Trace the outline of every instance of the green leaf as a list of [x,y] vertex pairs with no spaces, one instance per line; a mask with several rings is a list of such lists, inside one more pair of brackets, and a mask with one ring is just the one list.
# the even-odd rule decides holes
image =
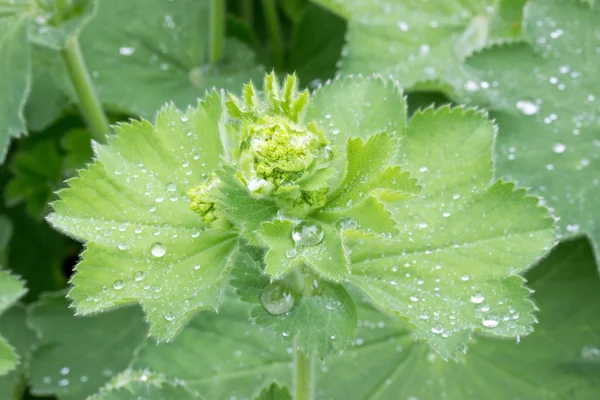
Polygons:
[[[49,222],[64,232],[87,243],[87,248],[72,280],[74,286],[69,294],[79,314],[95,313],[138,301],[144,309],[151,324],[151,334],[159,340],[170,340],[199,310],[218,307],[227,272],[228,258],[237,244],[237,234],[206,229],[200,217],[190,209],[185,193],[190,188],[203,183],[217,163],[223,150],[219,135],[215,133],[220,115],[220,97],[214,92],[196,108],[183,114],[170,105],[162,110],[157,118],[155,126],[144,120],[116,126],[116,136],[109,138],[108,145],[96,146],[97,159],[88,169],[80,171],[80,176],[69,181],[69,188],[59,192],[60,200],[52,204],[55,212],[48,217]],[[202,132],[201,138],[191,132]]]
[[75,243],[54,230],[44,221],[35,220],[26,212],[24,205],[10,209],[9,214],[14,231],[8,246],[8,265],[27,282],[28,292],[24,299],[27,303],[33,300],[42,292],[62,289],[67,285],[67,279],[63,272],[65,258],[75,257],[81,249]]
[[12,18],[1,15],[0,20],[0,93],[4,94],[0,100],[0,155],[0,162],[3,162],[6,156],[9,142],[12,138],[18,138],[26,132],[25,122],[23,114],[24,106],[29,90],[31,82],[30,73],[30,51],[27,41],[28,19],[19,15]]
[[[26,324],[26,311],[24,307],[17,305],[12,307],[0,316],[0,334],[8,340],[14,347],[21,361],[25,360],[26,356],[37,339],[34,333]],[[17,368],[6,374],[0,377],[0,392],[8,399],[21,400],[25,387],[25,373],[26,369],[24,363],[21,362],[17,364]]]
[[252,398],[257,395],[260,389],[274,381],[284,384],[289,383],[291,355],[286,352],[286,345],[252,326],[248,324],[249,305],[236,301],[226,300],[218,314],[208,314],[203,318],[196,318],[185,328],[173,343],[157,345],[150,344],[140,350],[131,366],[138,370],[146,369],[164,374],[166,378],[172,380],[176,378],[185,382],[188,388],[202,394],[207,399]]
[[340,148],[344,148],[350,138],[360,138],[365,140],[374,133],[385,131],[391,134],[402,135],[406,128],[406,106],[402,92],[394,82],[375,78],[354,77],[354,78],[337,79],[324,85],[315,91],[311,97],[306,112],[305,121],[315,121],[321,129],[324,129],[329,140]]
[[262,68],[256,65],[252,52],[239,42],[232,40],[226,41],[223,61],[213,69],[207,65],[209,33],[209,1],[186,0],[172,3],[161,0],[140,0],[134,1],[104,0],[99,3],[97,15],[81,34],[81,46],[99,97],[104,104],[112,109],[152,119],[159,107],[170,100],[181,107],[195,104],[197,98],[212,87],[237,89],[245,82],[251,79],[261,79],[263,74]]
[[145,340],[146,332],[142,314],[138,307],[129,307],[101,315],[86,317],[74,317],[63,292],[43,296],[41,301],[31,307],[29,321],[40,337],[40,343],[32,353],[28,366],[28,374],[32,393],[38,395],[57,395],[62,399],[81,399],[94,393],[110,379],[112,375],[126,368],[133,357],[135,349]]
[[348,20],[347,46],[344,50],[342,72],[346,74],[360,73],[365,74],[379,73],[385,76],[392,76],[399,81],[402,86],[409,87],[423,81],[446,76],[452,77],[461,74],[461,64],[468,55],[484,46],[488,39],[494,5],[499,2],[492,0],[477,2],[462,0],[449,3],[425,2],[418,0],[399,2],[388,1],[380,2],[367,2],[356,0],[333,1],[329,0],[312,0],[326,6],[335,5]]
[[500,127],[497,145],[498,175],[517,180],[522,185],[531,187],[560,218],[558,225],[563,236],[572,236],[583,233],[591,236],[598,257],[600,238],[600,226],[596,217],[600,187],[597,173],[600,160],[600,87],[598,83],[596,66],[600,60],[597,49],[600,44],[600,9],[579,2],[554,0],[550,1],[536,1],[528,3],[524,27],[526,36],[531,45],[517,44],[494,47],[469,59],[472,70],[481,80],[498,82],[496,86],[484,91],[464,94],[461,99],[487,105],[492,109]]
[[[26,293],[25,287],[22,281],[17,277],[9,274],[9,272],[0,270],[0,313],[2,313]],[[1,335],[0,338],[0,376],[12,370],[16,367],[19,358],[14,349]]]
[[202,398],[191,393],[176,381],[172,382],[165,381],[164,377],[159,374],[154,374],[148,371],[135,371],[127,370],[113,379],[113,381],[104,387],[96,394],[87,398],[90,400],[126,400],[149,399],[175,399],[179,400],[200,399]]
[[292,400],[292,398],[288,388],[284,386],[280,386],[276,383],[273,383],[269,386],[264,388],[256,398],[255,396],[255,400]]
[[287,311],[274,315],[269,312],[263,294],[281,282],[270,283],[268,276],[264,274],[263,252],[259,249],[246,246],[236,256],[232,273],[231,283],[242,300],[255,305],[251,312],[251,317],[254,322],[272,332],[278,337],[291,345],[293,341],[305,354],[313,354],[322,359],[340,352],[349,346],[354,339],[357,320],[354,302],[346,290],[342,285],[322,280],[309,274],[304,277],[304,281],[296,284],[302,286],[303,293],[293,293],[295,288],[291,288],[292,307]]
[[[443,358],[455,358],[466,349],[465,344],[474,330],[500,336],[524,335],[532,331],[534,306],[528,298],[528,290],[522,286],[523,280],[517,274],[524,271],[550,248],[555,238],[552,219],[548,217],[547,210],[537,205],[538,199],[526,196],[525,190],[515,190],[513,184],[500,182],[492,183],[492,145],[495,131],[491,122],[480,112],[446,107],[436,111],[429,109],[415,114],[411,120],[406,135],[401,138],[400,162],[424,184],[419,196],[390,205],[400,233],[389,239],[376,235],[349,230],[343,232],[344,245],[348,248],[352,265],[349,280],[363,290],[374,303],[391,313],[408,320],[418,337],[426,339]],[[519,319],[507,321],[499,320],[511,308],[520,311]]]
[[397,139],[386,133],[382,133],[371,136],[365,144],[360,138],[349,140],[346,149],[346,175],[336,191],[331,196],[327,203],[316,215],[320,219],[330,223],[345,219],[352,219],[361,230],[392,234],[396,232],[396,222],[391,217],[390,213],[384,209],[384,202],[392,200],[396,201],[410,198],[421,189],[416,184],[416,180],[410,178],[409,172],[402,172],[400,167],[392,166],[397,147]]
[[[525,275],[535,292],[533,296],[539,308],[539,322],[534,333],[517,341],[496,339],[484,336],[476,336],[467,356],[459,363],[441,361],[424,343],[413,343],[406,327],[375,312],[360,308],[359,318],[363,323],[358,335],[362,344],[330,361],[316,382],[322,398],[341,398],[351,400],[401,398],[464,400],[487,399],[491,400],[520,399],[562,399],[583,400],[594,399],[600,391],[598,372],[600,365],[600,320],[596,317],[600,310],[600,285],[591,247],[585,239],[560,244],[549,257]],[[515,318],[517,310],[501,315],[502,320]]]
[[346,24],[344,20],[315,5],[305,2],[306,8],[293,28],[291,44],[287,70],[296,72],[302,82],[312,88],[316,88],[326,79],[333,78],[337,70],[336,64],[340,56],[344,42]]
[[13,177],[6,187],[4,195],[6,205],[11,207],[24,201],[31,216],[37,217],[47,213],[49,200],[62,179],[63,160],[53,139],[47,139],[34,142],[28,146],[21,146],[18,151],[11,160],[10,167]]
[[61,142],[62,147],[67,153],[64,159],[64,167],[67,173],[72,173],[76,170],[84,167],[93,158],[92,139],[90,132],[84,129],[74,129],[67,132],[62,139]]
[[311,220],[302,220],[302,222],[322,227],[324,235],[322,241],[314,245],[297,245],[292,238],[292,231],[295,224],[287,220],[275,220],[271,222],[264,222],[260,231],[256,233],[262,242],[268,249],[265,259],[266,263],[265,272],[274,279],[278,279],[295,267],[306,265],[314,269],[320,275],[328,279],[338,281],[345,278],[348,273],[347,261],[339,232],[332,225],[319,223]]

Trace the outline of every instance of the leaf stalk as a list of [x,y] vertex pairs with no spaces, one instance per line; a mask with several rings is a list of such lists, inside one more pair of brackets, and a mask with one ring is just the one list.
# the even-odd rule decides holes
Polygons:
[[270,39],[274,65],[276,69],[280,70],[283,68],[284,60],[282,37],[280,23],[275,0],[263,0],[262,2],[265,19],[266,21],[268,34]]
[[67,40],[65,48],[60,52],[66,68],[67,73],[75,91],[80,110],[87,124],[93,138],[100,143],[106,142],[106,135],[110,133],[111,129],[107,118],[97,97],[80,49],[78,37],[75,35]]
[[314,357],[305,355],[300,349],[296,340],[294,343],[294,363],[293,374],[294,372],[293,380],[294,400],[314,400],[315,384],[315,362]]
[[217,65],[221,60],[223,52],[223,42],[225,34],[225,0],[211,0],[210,9],[209,34],[209,62],[211,66]]

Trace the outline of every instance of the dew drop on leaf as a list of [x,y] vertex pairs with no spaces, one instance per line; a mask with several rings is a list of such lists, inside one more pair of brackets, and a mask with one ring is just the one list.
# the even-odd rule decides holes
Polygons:
[[565,145],[562,143],[557,143],[553,145],[552,149],[554,153],[559,154],[564,153],[566,149],[566,145]]
[[471,296],[471,302],[475,304],[479,304],[483,302],[485,298],[483,294],[480,292],[478,292]]
[[115,280],[113,283],[113,288],[116,290],[121,290],[124,286],[124,284],[122,280]]
[[353,229],[357,229],[359,227],[358,223],[354,218],[348,217],[340,217],[336,222],[336,227],[337,227],[341,230]]
[[166,253],[166,247],[161,243],[154,243],[151,248],[151,254],[155,257],[161,257],[165,255]]
[[581,349],[581,357],[588,360],[600,360],[600,350],[598,347],[591,345],[584,345]]
[[166,186],[166,191],[171,193],[176,191],[177,187],[176,186],[173,182],[169,182]]
[[175,315],[173,313],[169,312],[168,312],[164,315],[165,319],[165,320],[169,321],[173,321],[175,319]]
[[294,242],[297,246],[313,246],[319,244],[323,240],[324,236],[324,230],[321,224],[313,221],[306,221],[302,220],[295,224],[292,229],[292,238]]
[[489,328],[494,328],[499,325],[498,318],[494,315],[487,315],[482,321],[483,326]]
[[526,100],[519,100],[516,104],[517,109],[523,114],[526,115],[530,116],[536,114],[539,110],[540,106],[537,104],[533,102]]
[[295,303],[294,297],[288,288],[284,286],[281,282],[275,282],[264,287],[261,293],[261,303],[267,312],[273,315],[278,315],[283,314],[291,310]]
[[295,248],[290,248],[286,250],[286,257],[289,258],[293,258],[297,256],[297,249]]
[[145,277],[145,273],[142,271],[136,271],[134,275],[134,280],[140,282],[138,281],[142,281]]

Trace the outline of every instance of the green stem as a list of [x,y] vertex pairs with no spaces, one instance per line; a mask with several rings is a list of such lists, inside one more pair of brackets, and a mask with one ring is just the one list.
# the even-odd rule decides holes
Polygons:
[[294,400],[314,400],[315,382],[314,365],[314,357],[304,355],[300,350],[296,341],[294,344],[295,349],[294,352],[294,375],[293,379]]
[[267,26],[268,34],[270,39],[274,63],[276,69],[283,69],[284,57],[282,39],[279,17],[278,14],[275,0],[262,0],[264,13]]
[[77,36],[73,36],[67,40],[66,46],[61,53],[67,72],[75,91],[80,109],[94,139],[103,144],[106,140],[106,136],[110,131],[110,126],[99,101],[96,95],[81,52]]
[[211,0],[210,11],[209,40],[209,63],[213,66],[218,64],[221,59],[223,51],[223,41],[225,34],[225,0]]

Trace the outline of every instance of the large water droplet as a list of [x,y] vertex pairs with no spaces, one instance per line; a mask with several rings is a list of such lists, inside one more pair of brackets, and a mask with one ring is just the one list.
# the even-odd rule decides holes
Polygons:
[[522,113],[529,116],[532,115],[536,114],[539,110],[540,106],[537,104],[533,102],[525,100],[519,100],[516,104],[517,109]]
[[319,244],[323,240],[324,236],[324,231],[322,226],[320,223],[312,221],[307,221],[303,220],[295,224],[292,229],[292,238],[296,245],[301,246],[311,246]]
[[116,280],[113,282],[113,286],[115,290],[121,290],[124,286],[124,284],[122,280]]
[[283,314],[291,310],[295,303],[294,297],[289,289],[285,285],[280,282],[275,282],[266,286],[261,293],[261,302],[266,311],[273,315],[278,315]]
[[154,243],[151,248],[151,254],[155,257],[161,257],[165,255],[166,251],[166,247],[161,243]]

